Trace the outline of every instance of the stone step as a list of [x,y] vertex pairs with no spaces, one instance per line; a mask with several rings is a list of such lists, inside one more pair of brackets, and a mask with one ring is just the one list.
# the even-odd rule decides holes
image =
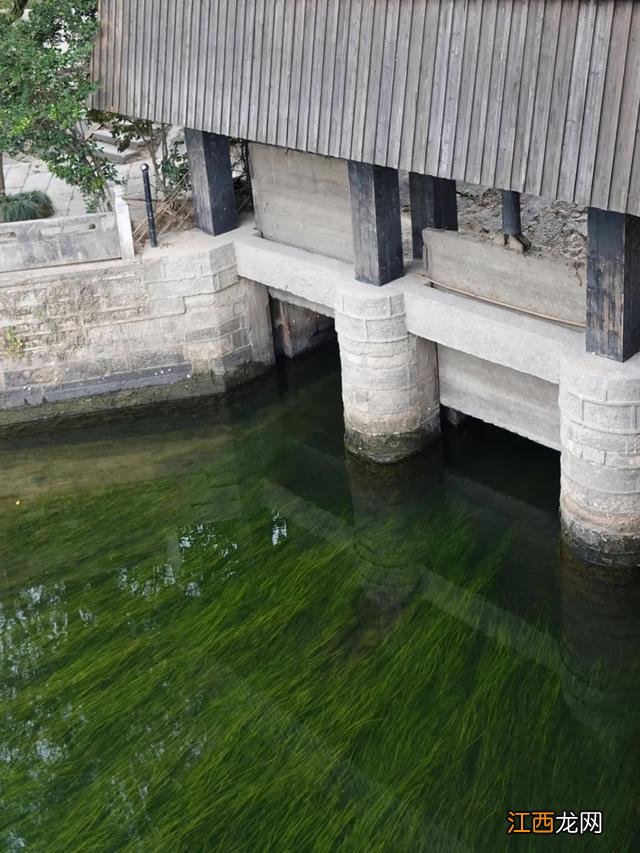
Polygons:
[[[95,141],[102,144],[117,144],[110,129],[107,127],[102,127],[94,132],[92,136]],[[134,149],[139,149],[144,147],[145,143],[143,139],[135,139],[130,142],[129,148]]]
[[117,165],[122,165],[130,162],[140,157],[142,152],[129,148],[124,151],[120,151],[115,143],[102,142],[98,142],[98,156],[107,161]]

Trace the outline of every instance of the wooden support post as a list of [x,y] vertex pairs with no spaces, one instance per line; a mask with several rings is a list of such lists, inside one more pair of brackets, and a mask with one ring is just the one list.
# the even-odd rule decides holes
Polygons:
[[423,258],[423,244],[422,231],[426,227],[447,230],[458,230],[457,198],[456,193],[456,181],[410,172],[409,177],[409,183],[412,229],[413,257],[417,259]]
[[502,190],[502,228],[504,236],[518,236],[522,234],[521,215],[521,204],[520,193],[514,191]]
[[398,171],[394,169],[349,160],[348,166],[351,198],[355,262],[355,276],[358,280],[377,285],[383,285],[404,275]]
[[229,137],[221,135],[185,128],[185,139],[191,175],[193,200],[197,227],[209,234],[221,234],[237,228],[237,216],[230,154]]
[[589,207],[588,214],[587,329],[586,333],[587,351],[621,362],[627,360],[640,351],[640,217]]

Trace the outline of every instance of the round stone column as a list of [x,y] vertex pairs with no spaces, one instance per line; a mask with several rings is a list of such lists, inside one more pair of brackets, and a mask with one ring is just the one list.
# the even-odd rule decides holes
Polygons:
[[366,285],[340,287],[336,294],[335,321],[340,346],[346,446],[354,454],[380,463],[390,463],[406,458],[419,451],[440,434],[440,417],[435,344],[412,336],[407,330],[403,295],[392,291],[392,285],[377,289]]
[[561,416],[561,518],[564,533],[569,543],[580,556],[589,561],[610,566],[640,566],[640,358],[636,356],[622,364],[588,353],[565,353],[562,363],[559,400]]

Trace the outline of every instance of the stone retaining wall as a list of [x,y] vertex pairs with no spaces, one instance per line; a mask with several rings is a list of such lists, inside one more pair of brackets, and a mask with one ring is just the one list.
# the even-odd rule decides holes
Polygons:
[[133,261],[76,266],[0,277],[0,423],[37,419],[69,410],[129,405],[169,397],[219,392],[273,364],[273,357],[267,289],[238,276],[233,245],[172,253],[156,249]]

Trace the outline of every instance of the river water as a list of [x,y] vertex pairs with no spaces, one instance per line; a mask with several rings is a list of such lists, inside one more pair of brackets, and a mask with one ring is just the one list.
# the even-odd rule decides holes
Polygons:
[[557,519],[559,455],[474,421],[446,430],[442,443],[410,462],[380,469],[345,456],[337,355],[331,348],[280,366],[278,371],[227,400],[4,440],[0,457],[0,850],[281,851],[495,851],[517,849],[640,850],[639,810],[640,581],[635,573],[603,572],[573,560],[560,543]]

